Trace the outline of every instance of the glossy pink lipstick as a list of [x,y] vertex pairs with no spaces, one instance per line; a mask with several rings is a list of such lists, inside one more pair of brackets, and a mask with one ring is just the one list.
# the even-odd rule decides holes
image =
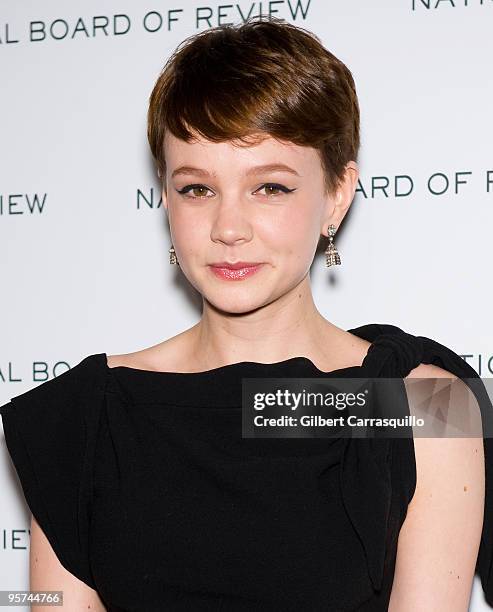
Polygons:
[[242,280],[256,273],[263,265],[263,263],[238,261],[233,263],[227,262],[220,262],[212,264],[209,267],[214,274],[220,278],[227,280]]

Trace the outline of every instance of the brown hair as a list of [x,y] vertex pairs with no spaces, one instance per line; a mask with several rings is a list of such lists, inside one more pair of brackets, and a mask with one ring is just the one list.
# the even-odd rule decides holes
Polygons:
[[188,142],[194,139],[194,131],[210,141],[219,142],[230,140],[248,143],[269,135],[275,138],[318,150],[325,178],[325,186],[328,193],[333,193],[344,175],[345,165],[352,160],[356,161],[360,144],[359,107],[354,81],[351,73],[344,63],[327,50],[316,35],[307,30],[275,18],[257,20],[253,18],[238,26],[227,25],[210,28],[183,40],[165,64],[156,82],[149,99],[147,137],[161,178],[165,187],[166,167],[164,153],[164,140],[167,129],[175,136]]

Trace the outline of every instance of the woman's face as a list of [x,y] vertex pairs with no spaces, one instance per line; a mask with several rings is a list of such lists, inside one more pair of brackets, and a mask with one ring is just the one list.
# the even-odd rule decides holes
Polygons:
[[[222,311],[233,313],[244,313],[266,305],[295,289],[308,273],[321,233],[325,233],[329,222],[338,226],[353,198],[357,173],[351,173],[350,181],[338,196],[329,197],[324,192],[324,176],[319,158],[315,149],[277,141],[269,136],[259,143],[248,147],[234,146],[231,142],[215,143],[202,139],[190,144],[167,133],[165,141],[165,154],[167,167],[166,190],[163,194],[163,204],[168,213],[172,240],[181,269],[191,283],[206,300]],[[210,265],[225,261],[232,263],[239,261],[262,263],[257,272],[237,280],[229,280],[214,273]]]

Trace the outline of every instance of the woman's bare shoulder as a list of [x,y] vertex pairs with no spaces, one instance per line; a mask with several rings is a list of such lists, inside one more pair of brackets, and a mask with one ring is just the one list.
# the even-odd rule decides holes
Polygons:
[[422,363],[410,371],[407,377],[410,378],[449,378],[453,380],[457,379],[457,376],[451,372],[443,368],[433,364],[428,364]]
[[162,371],[179,371],[188,354],[187,349],[188,343],[186,334],[189,330],[167,339],[149,347],[132,352],[127,353],[107,355],[107,363],[110,368],[123,366],[135,369]]

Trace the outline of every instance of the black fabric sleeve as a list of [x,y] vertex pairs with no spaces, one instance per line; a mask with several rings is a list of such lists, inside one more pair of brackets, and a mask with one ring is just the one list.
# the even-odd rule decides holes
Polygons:
[[104,399],[104,372],[98,355],[91,355],[63,374],[11,399],[9,403],[0,408],[6,445],[20,482],[27,504],[50,543],[61,564],[71,573],[95,590],[88,553],[93,458],[100,408]]

